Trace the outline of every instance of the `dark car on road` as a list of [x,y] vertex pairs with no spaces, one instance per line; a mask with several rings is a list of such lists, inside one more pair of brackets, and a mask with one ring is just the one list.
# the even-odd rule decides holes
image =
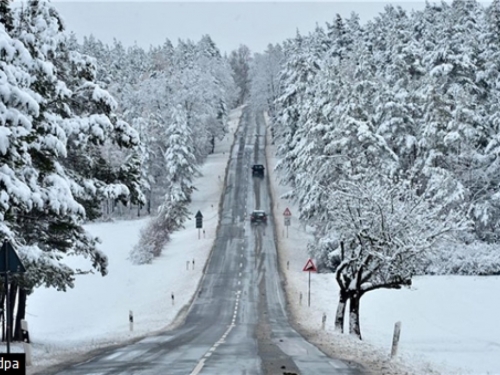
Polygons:
[[251,213],[250,218],[251,223],[267,223],[267,214],[262,210],[255,210]]
[[264,177],[264,172],[265,168],[263,165],[259,164],[256,164],[252,166],[252,176],[257,177]]

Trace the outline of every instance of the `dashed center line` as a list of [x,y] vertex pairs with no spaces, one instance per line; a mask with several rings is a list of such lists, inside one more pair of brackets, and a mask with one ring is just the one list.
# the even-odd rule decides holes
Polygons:
[[[238,311],[239,303],[239,299],[241,295],[241,290],[236,291],[236,299],[234,311],[231,323],[228,328],[222,336],[204,355],[202,359],[198,362],[196,366],[190,374],[191,375],[198,375],[204,366],[206,359],[210,357],[215,351],[220,344],[224,343],[227,336],[236,324],[235,325]],[[240,263],[240,267],[242,267],[242,263]],[[237,282],[240,284],[240,281]]]

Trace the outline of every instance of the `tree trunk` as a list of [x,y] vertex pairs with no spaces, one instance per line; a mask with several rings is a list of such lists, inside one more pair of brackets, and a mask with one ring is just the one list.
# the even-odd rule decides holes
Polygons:
[[147,202],[147,214],[150,215],[151,213],[151,207],[152,193],[152,189],[148,191],[149,195]]
[[349,299],[349,303],[350,307],[349,308],[350,312],[349,317],[349,333],[356,336],[361,340],[362,339],[361,334],[359,317],[359,313],[360,301],[361,296],[357,291],[351,295]]
[[0,309],[1,307],[1,313],[0,317],[2,324],[2,342],[4,342],[6,341],[5,330],[6,327],[5,326],[6,319],[5,318],[5,301],[6,303],[5,296],[5,289],[2,290],[1,301]]
[[339,301],[336,314],[335,323],[335,331],[342,333],[344,333],[344,326],[345,316],[346,304],[348,300],[348,295],[347,291],[341,289],[339,293]]
[[22,289],[24,288],[19,288],[19,295],[17,307],[17,311],[15,319],[15,329],[14,334],[13,336],[16,341],[23,341],[21,325],[21,320],[25,320],[26,304],[27,295],[26,290]]

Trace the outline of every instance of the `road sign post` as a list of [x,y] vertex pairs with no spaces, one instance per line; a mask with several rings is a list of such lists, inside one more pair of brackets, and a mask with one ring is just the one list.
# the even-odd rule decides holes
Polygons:
[[286,238],[288,238],[288,227],[290,226],[291,218],[291,212],[287,206],[283,214],[284,216],[284,224],[286,228]]
[[4,279],[6,302],[6,340],[7,354],[10,354],[10,344],[12,332],[12,316],[10,307],[9,286],[9,279],[10,273],[23,273],[27,271],[21,262],[13,247],[7,239],[4,239],[0,252],[0,273],[4,273]]
[[311,295],[310,297],[311,281],[311,272],[317,272],[316,266],[314,264],[312,259],[309,259],[303,269],[303,271],[309,272],[308,281],[308,305],[310,308],[310,303]]
[[198,211],[195,216],[196,223],[196,227],[198,230],[198,239],[200,239],[200,231],[203,226],[203,216],[200,211]]

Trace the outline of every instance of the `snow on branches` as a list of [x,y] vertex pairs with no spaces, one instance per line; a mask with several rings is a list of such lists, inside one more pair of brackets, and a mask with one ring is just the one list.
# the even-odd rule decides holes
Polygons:
[[367,292],[381,288],[398,289],[405,285],[411,285],[412,276],[421,269],[421,264],[426,262],[439,245],[451,240],[459,233],[470,229],[470,223],[462,211],[445,208],[436,201],[429,198],[424,194],[418,194],[406,181],[394,181],[380,174],[373,173],[360,179],[340,181],[328,187],[329,197],[327,204],[332,220],[327,224],[328,230],[338,235],[341,246],[335,253],[339,264],[336,270],[336,278],[341,289],[342,300],[339,306],[337,327],[343,327],[343,317],[346,299],[350,300],[350,332],[361,337],[359,323],[359,300]]

